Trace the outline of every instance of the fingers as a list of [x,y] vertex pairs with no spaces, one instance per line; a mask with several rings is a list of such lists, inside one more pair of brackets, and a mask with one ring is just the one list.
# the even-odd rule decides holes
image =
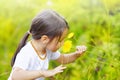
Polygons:
[[59,65],[61,66],[57,66],[60,67],[61,69],[65,69],[66,67],[67,66]]
[[50,77],[62,72],[63,72],[63,71],[66,67],[62,65],[59,66],[52,70],[43,71],[43,76],[46,77]]
[[87,48],[86,46],[82,45],[83,46],[79,46],[75,47],[77,48],[76,52],[75,52],[77,56],[79,56],[85,52]]
[[57,67],[56,66],[55,71],[56,73],[60,73],[63,72],[64,69],[66,69],[66,67],[62,65],[61,65]]
[[66,69],[66,67],[62,65],[59,66],[54,69],[58,70],[62,70]]
[[87,47],[83,45],[84,46],[77,46],[76,49],[77,47],[77,51],[82,52],[86,51]]

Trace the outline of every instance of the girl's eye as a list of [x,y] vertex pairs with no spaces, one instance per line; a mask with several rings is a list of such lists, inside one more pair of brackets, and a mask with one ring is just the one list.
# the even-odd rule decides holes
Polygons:
[[62,42],[62,40],[59,40],[59,42]]
[[58,41],[61,42],[64,40],[62,39],[60,40]]

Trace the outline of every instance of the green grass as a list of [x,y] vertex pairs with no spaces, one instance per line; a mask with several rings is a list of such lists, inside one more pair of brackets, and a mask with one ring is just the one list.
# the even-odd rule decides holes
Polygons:
[[[62,15],[63,15],[68,22],[70,26],[70,32],[74,32],[75,34],[73,38],[71,39],[73,42],[73,46],[70,52],[74,51],[76,45],[80,45],[85,44],[88,48],[85,54],[78,59],[73,63],[65,65],[68,67],[62,74],[59,74],[55,76],[56,80],[120,80],[120,54],[119,56],[120,50],[120,4],[119,0],[112,0],[108,2],[105,2],[108,0],[96,0],[96,2],[91,2],[88,0],[58,0],[50,0],[52,1],[52,5],[47,5],[47,1],[51,1],[49,0],[40,1],[38,0],[0,0],[0,65],[1,63],[0,70],[0,79],[2,80],[6,80],[8,77],[11,70],[10,63],[10,61],[15,50],[19,42],[24,34],[29,28],[32,19],[39,11],[43,9],[50,8],[55,10]],[[53,68],[59,64],[54,61],[50,63],[50,68]]]

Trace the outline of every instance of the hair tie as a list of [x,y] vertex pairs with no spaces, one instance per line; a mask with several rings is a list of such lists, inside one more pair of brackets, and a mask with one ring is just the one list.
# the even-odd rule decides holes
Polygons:
[[31,32],[29,31],[26,32],[31,35]]

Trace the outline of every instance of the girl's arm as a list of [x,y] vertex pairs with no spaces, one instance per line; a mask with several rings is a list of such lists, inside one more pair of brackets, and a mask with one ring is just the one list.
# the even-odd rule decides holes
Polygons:
[[70,63],[74,61],[83,54],[86,50],[86,46],[77,46],[77,50],[75,52],[68,54],[61,54],[59,58],[58,57],[57,61],[62,64]]
[[55,74],[63,72],[63,70],[67,67],[65,67],[61,65],[52,70],[42,70],[30,71],[24,70],[20,68],[16,67],[15,69],[14,67],[14,71],[12,75],[12,80],[32,80],[42,77],[50,77],[55,75]]

